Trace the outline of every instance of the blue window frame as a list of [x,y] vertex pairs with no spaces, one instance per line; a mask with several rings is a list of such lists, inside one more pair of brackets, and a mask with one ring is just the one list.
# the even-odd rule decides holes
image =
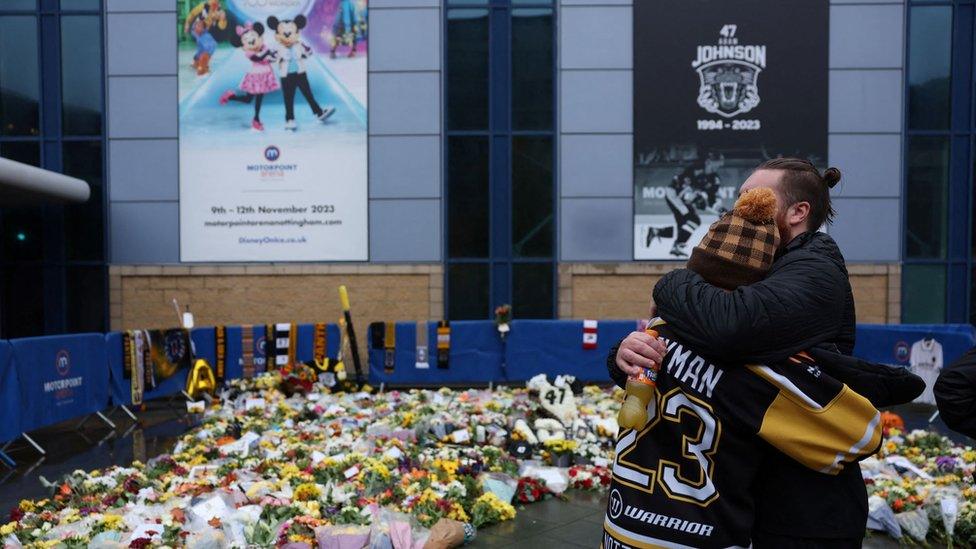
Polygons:
[[905,119],[904,245],[903,249],[902,318],[903,322],[969,322],[976,319],[976,305],[973,301],[973,256],[974,249],[972,204],[976,130],[974,81],[974,0],[912,0],[907,7],[907,45]]
[[444,238],[446,316],[451,319],[488,319],[499,304],[510,303],[517,318],[553,318],[556,314],[556,188],[555,171],[556,62],[556,9],[552,0],[448,0],[445,12],[445,88],[444,125],[445,193]]
[[0,3],[0,156],[86,179],[93,193],[86,204],[0,207],[0,337],[7,338],[56,333],[106,330],[108,316],[105,164],[103,14],[101,0],[5,0]]

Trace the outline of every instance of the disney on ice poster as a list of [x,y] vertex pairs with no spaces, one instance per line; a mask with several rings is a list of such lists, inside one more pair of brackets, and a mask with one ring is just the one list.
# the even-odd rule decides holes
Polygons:
[[178,0],[180,200],[181,261],[359,261],[368,260],[367,104],[368,0]]

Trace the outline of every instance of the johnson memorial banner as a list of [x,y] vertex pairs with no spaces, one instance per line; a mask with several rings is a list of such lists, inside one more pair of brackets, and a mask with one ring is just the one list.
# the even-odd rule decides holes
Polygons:
[[635,183],[634,259],[685,260],[712,223],[733,205],[739,188],[759,162],[781,156],[803,157],[824,168],[827,154],[829,21],[827,0],[658,0],[634,3],[634,127]]

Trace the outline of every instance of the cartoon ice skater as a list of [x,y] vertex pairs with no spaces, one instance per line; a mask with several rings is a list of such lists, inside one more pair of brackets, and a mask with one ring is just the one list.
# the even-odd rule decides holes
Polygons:
[[276,52],[286,113],[285,130],[293,130],[297,128],[294,118],[294,102],[296,89],[300,91],[308,103],[312,111],[319,120],[323,122],[335,112],[335,107],[327,106],[323,109],[315,99],[306,74],[306,62],[314,53],[313,49],[305,42],[301,40],[301,32],[308,20],[302,15],[298,15],[292,20],[280,20],[272,15],[267,21],[269,28],[275,31],[275,35],[278,45]]
[[210,31],[215,24],[220,29],[225,29],[227,25],[227,16],[220,4],[220,0],[205,0],[189,11],[184,26],[184,33],[192,35],[197,43],[197,49],[193,58],[192,66],[200,76],[208,74],[210,70],[209,63],[217,47],[217,42]]
[[366,38],[368,17],[365,2],[356,3],[352,0],[340,0],[333,24],[332,32],[330,56],[334,59],[339,46],[344,44],[350,48],[348,56],[353,58],[356,54],[358,41]]
[[275,54],[265,44],[263,35],[265,28],[260,22],[255,22],[236,27],[236,38],[232,37],[232,41],[236,47],[240,47],[242,51],[252,63],[252,67],[240,82],[239,87],[244,93],[236,94],[234,90],[227,90],[220,98],[220,104],[225,105],[230,101],[234,101],[249,104],[253,101],[255,105],[252,123],[252,128],[257,131],[263,131],[264,127],[260,120],[260,113],[264,95],[280,89],[279,83],[271,65]]

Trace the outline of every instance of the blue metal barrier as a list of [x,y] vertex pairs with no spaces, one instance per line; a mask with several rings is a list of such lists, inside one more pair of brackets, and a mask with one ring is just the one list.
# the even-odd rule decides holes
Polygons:
[[106,367],[106,350],[105,339],[102,334],[79,334],[19,339],[10,341],[13,367],[16,371],[20,392],[20,430],[26,432],[64,421],[96,413],[109,406],[109,373]]

